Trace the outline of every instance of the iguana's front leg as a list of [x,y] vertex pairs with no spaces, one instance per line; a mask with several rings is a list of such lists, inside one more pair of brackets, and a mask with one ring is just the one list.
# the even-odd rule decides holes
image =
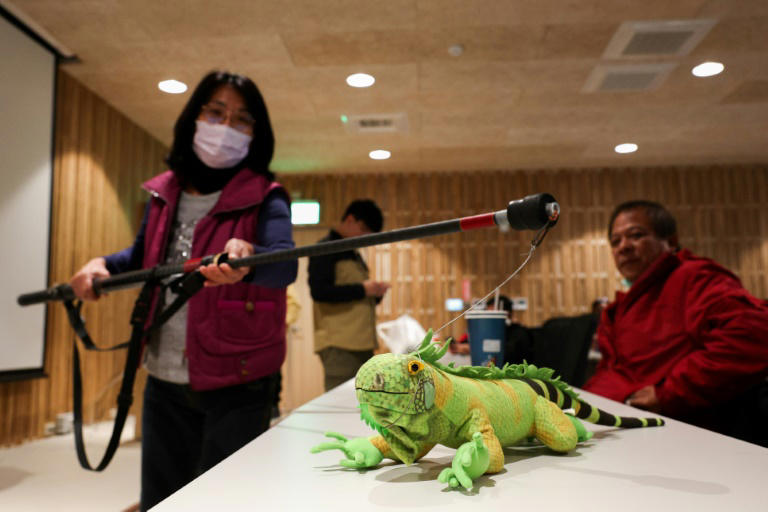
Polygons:
[[450,487],[455,488],[461,485],[468,490],[472,488],[474,480],[483,474],[489,468],[489,451],[484,444],[482,433],[476,432],[471,441],[463,444],[459,447],[455,456],[453,459],[451,468],[445,468],[439,475],[438,480],[443,483],[447,483]]
[[[389,458],[400,462],[404,462],[395,454],[386,440],[382,436],[378,435],[368,438],[372,445],[374,445],[382,454],[385,458]],[[420,447],[414,460],[417,461],[429,452],[437,443],[421,443]]]
[[453,460],[451,468],[447,468],[440,473],[439,480],[443,483],[447,483],[452,487],[462,486],[469,490],[473,487],[473,480],[485,473],[497,473],[503,468],[504,457],[500,443],[488,418],[482,408],[473,408],[470,417],[462,429],[460,436],[470,440],[460,446]]
[[[346,459],[340,460],[340,464],[346,467],[357,469],[369,468],[376,466],[386,457],[402,462],[394,453],[385,439],[380,435],[356,438],[349,440],[337,432],[326,432],[325,436],[337,439],[336,442],[323,443],[311,448],[311,454],[329,450],[338,449],[345,453]],[[415,459],[418,460],[426,454],[434,447],[436,443],[424,443],[420,448]]]
[[339,461],[340,465],[351,468],[358,469],[373,467],[380,463],[383,458],[383,454],[368,438],[362,437],[349,440],[340,434],[335,432],[325,432],[326,436],[338,440],[335,442],[322,443],[311,448],[311,453],[317,453],[328,450],[339,449],[345,454],[346,458]]

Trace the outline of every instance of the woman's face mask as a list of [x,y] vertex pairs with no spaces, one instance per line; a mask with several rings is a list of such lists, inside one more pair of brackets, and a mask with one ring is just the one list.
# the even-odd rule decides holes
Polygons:
[[193,141],[193,150],[200,160],[210,168],[221,169],[233,167],[245,158],[248,153],[252,136],[246,134],[232,128],[226,124],[212,124],[203,120],[196,120],[196,130]]

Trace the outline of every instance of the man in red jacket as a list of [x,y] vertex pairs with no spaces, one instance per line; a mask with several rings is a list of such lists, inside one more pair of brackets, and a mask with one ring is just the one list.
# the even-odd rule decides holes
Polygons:
[[767,446],[767,303],[754,297],[745,290],[736,276],[713,261],[679,248],[675,219],[662,205],[648,201],[632,201],[619,205],[611,215],[608,234],[615,264],[630,289],[619,293],[602,315],[598,331],[598,340],[602,358],[593,377],[583,386],[586,390],[615,400],[762,444],[755,436],[738,431],[737,423],[752,423],[741,416],[753,412],[724,406],[729,400],[734,407],[749,394],[753,397],[743,405],[744,409],[764,406],[764,425],[748,427],[764,434],[764,445]]

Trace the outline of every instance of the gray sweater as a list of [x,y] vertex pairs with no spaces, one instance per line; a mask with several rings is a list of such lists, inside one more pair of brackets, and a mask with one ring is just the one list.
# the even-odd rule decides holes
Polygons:
[[[187,303],[178,311],[152,335],[145,351],[144,365],[152,377],[179,384],[188,384],[189,378],[185,348],[187,313]],[[165,264],[179,264],[191,258],[193,231],[196,223],[212,209],[221,195],[221,190],[207,195],[194,195],[182,192],[180,198],[176,216],[171,232]],[[164,298],[165,305],[174,300],[174,294],[168,289]]]

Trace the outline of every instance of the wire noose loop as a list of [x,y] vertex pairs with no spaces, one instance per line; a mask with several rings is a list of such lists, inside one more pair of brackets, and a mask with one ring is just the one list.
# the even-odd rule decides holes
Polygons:
[[534,254],[535,250],[540,244],[551,227],[550,223],[544,226],[538,231],[533,239],[530,243],[530,249],[523,263],[510,275],[496,287],[483,297],[472,304],[464,311],[436,330],[434,334],[437,334],[460,318],[466,315],[468,311],[475,309],[478,305],[483,303],[492,295],[506,284],[522,270],[528,263]]

